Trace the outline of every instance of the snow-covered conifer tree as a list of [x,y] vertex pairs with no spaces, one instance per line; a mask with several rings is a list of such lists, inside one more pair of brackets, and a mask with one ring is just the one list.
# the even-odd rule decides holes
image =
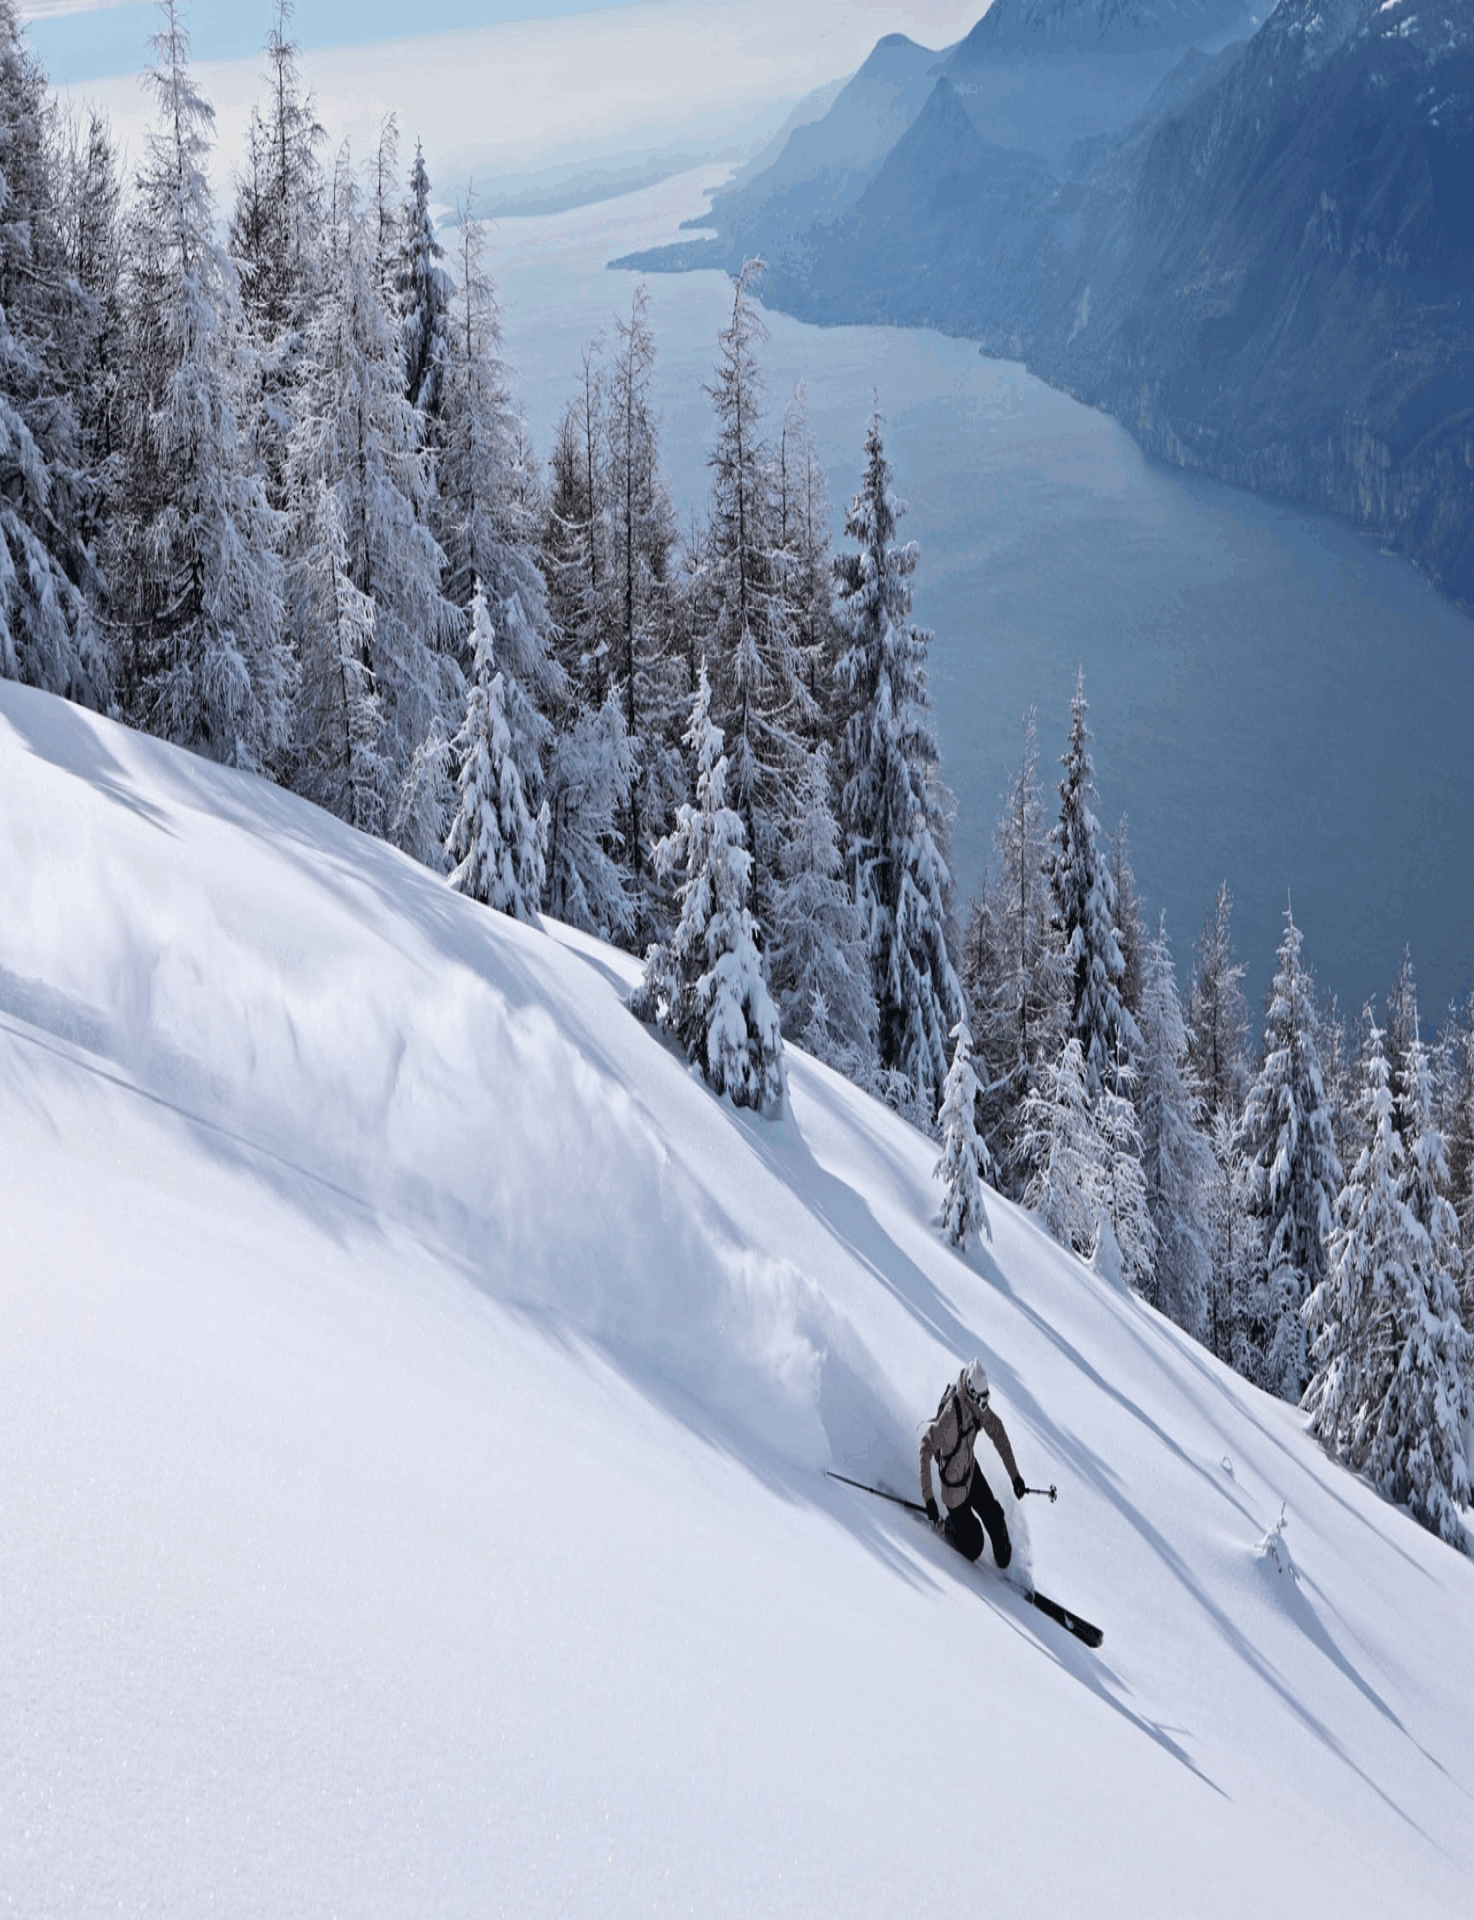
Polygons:
[[794,611],[787,594],[787,569],[776,522],[771,450],[763,432],[764,390],[757,354],[767,335],[753,298],[761,263],[749,261],[735,281],[731,322],[720,334],[716,381],[709,391],[717,419],[717,440],[709,461],[712,474],[712,511],[702,581],[704,648],[712,672],[714,707],[729,749],[731,803],[743,818],[753,863],[753,912],[766,929],[770,915],[769,890],[776,876],[780,846],[790,824],[809,721],[809,700],[800,675]]
[[1232,896],[1224,882],[1207,917],[1197,946],[1187,1014],[1189,1065],[1203,1104],[1203,1128],[1214,1157],[1205,1210],[1210,1232],[1211,1278],[1205,1339],[1218,1359],[1231,1360],[1245,1282],[1245,1256],[1251,1236],[1248,1220],[1242,1216],[1242,1194],[1235,1180],[1233,1141],[1249,1082],[1247,1055],[1248,1013],[1242,990],[1243,966],[1235,957],[1232,936]]
[[556,429],[549,462],[550,478],[540,552],[560,658],[581,707],[602,706],[608,688],[612,610],[609,557],[610,505],[605,493],[608,474],[605,374],[601,359],[603,336],[598,336],[582,350],[579,393],[564,409]]
[[1358,1466],[1365,1465],[1372,1429],[1383,1402],[1392,1363],[1391,1312],[1393,1299],[1407,1289],[1412,1229],[1399,1196],[1405,1150],[1395,1125],[1395,1105],[1382,1032],[1366,1008],[1362,1056],[1363,1087],[1357,1107],[1367,1140],[1347,1184],[1338,1197],[1327,1276],[1306,1299],[1306,1318],[1312,1330],[1315,1372],[1303,1399],[1314,1432],[1335,1451]]
[[506,716],[505,679],[495,666],[493,628],[485,599],[476,591],[471,612],[473,671],[464,722],[453,744],[459,764],[459,802],[446,847],[453,865],[449,881],[458,891],[523,921],[533,919],[544,887],[548,815],[546,806],[535,816],[530,809]]
[[[403,211],[400,201],[399,132],[397,114],[391,112],[382,119],[371,171],[371,199],[367,214],[373,282],[391,318],[398,319],[397,299],[401,228]],[[340,219],[343,211],[334,205],[334,220]]]
[[1190,1064],[1208,1114],[1213,1117],[1224,1111],[1236,1116],[1248,1089],[1249,1075],[1246,1057],[1248,1014],[1242,990],[1244,968],[1234,955],[1231,925],[1232,895],[1224,881],[1207,916],[1197,946],[1187,1014],[1187,1032]]
[[[1398,1087],[1400,1075],[1408,1062],[1414,1044],[1420,1037],[1420,1019],[1415,976],[1410,949],[1406,949],[1398,973],[1387,995],[1385,1030],[1385,1050],[1393,1073],[1394,1089]],[[1399,1098],[1396,1121],[1401,1132],[1406,1111]]]
[[1116,887],[1099,842],[1100,826],[1090,806],[1096,796],[1082,672],[1077,675],[1068,748],[1062,760],[1065,775],[1060,784],[1061,814],[1053,832],[1051,885],[1069,984],[1068,1030],[1080,1041],[1088,1088],[1093,1099],[1118,1058],[1140,1049],[1140,1034],[1120,995],[1125,969],[1116,917]]
[[750,865],[741,816],[726,804],[727,767],[721,732],[711,718],[711,689],[703,666],[687,739],[695,764],[696,802],[681,806],[674,830],[655,849],[658,871],[681,875],[677,888],[681,916],[668,946],[652,946],[636,1010],[671,1031],[717,1093],[729,1096],[735,1105],[776,1113],[785,1093],[780,1020],[765,983],[749,901]]
[[[123,187],[109,125],[94,112],[83,116],[68,110],[53,118],[53,149],[57,173],[55,213],[66,292],[50,339],[47,358],[67,396],[78,437],[80,471],[70,492],[86,560],[81,568],[71,565],[90,601],[101,601],[100,573],[93,561],[102,551],[109,489],[109,471],[119,443],[118,423],[126,334],[123,295],[124,246]],[[38,222],[30,219],[33,251]]]
[[1470,1371],[1474,1342],[1459,1318],[1454,1275],[1458,1254],[1453,1212],[1442,1190],[1447,1168],[1443,1140],[1432,1119],[1432,1074],[1417,1031],[1405,1043],[1407,1064],[1402,1091],[1394,1093],[1382,1034],[1367,1010],[1361,1116],[1367,1143],[1341,1196],[1327,1277],[1309,1298],[1305,1313],[1314,1333],[1315,1373],[1304,1398],[1313,1430],[1336,1455],[1367,1474],[1388,1497],[1408,1506],[1423,1525],[1465,1551],[1468,1542],[1458,1510],[1470,1504],[1470,1483],[1464,1435],[1471,1412]]
[[782,420],[776,460],[776,498],[779,548],[786,560],[788,597],[793,611],[796,654],[810,703],[810,724],[816,740],[837,742],[841,722],[840,689],[836,674],[841,637],[834,615],[833,566],[830,548],[829,507],[825,475],[807,417],[804,390],[800,382]]
[[1060,1243],[1088,1259],[1095,1252],[1102,1214],[1101,1187],[1106,1176],[1105,1150],[1087,1092],[1083,1051],[1077,1038],[1067,1037],[1056,1060],[1043,1066],[1038,1085],[1030,1088],[1023,1105],[1020,1159],[1032,1170],[1024,1195],[1024,1205],[1037,1214],[1048,1232]]
[[775,938],[769,954],[772,986],[786,1034],[862,1084],[875,1065],[877,1019],[864,923],[848,891],[830,799],[831,777],[828,749],[822,745],[808,757],[802,802],[792,834],[782,849],[780,879],[774,902]]
[[1095,1102],[1094,1118],[1102,1149],[1096,1186],[1099,1227],[1094,1265],[1111,1279],[1132,1286],[1154,1300],[1158,1298],[1155,1280],[1158,1237],[1150,1206],[1143,1161],[1143,1146],[1135,1101],[1136,1071],[1129,1061],[1120,1060],[1101,1088]]
[[429,206],[430,186],[421,143],[417,141],[408,199],[401,221],[397,289],[402,331],[406,395],[427,421],[427,438],[433,443],[445,400],[444,388],[450,352],[452,286]]
[[1262,1064],[1250,1088],[1235,1143],[1243,1194],[1253,1233],[1249,1290],[1235,1365],[1262,1387],[1298,1401],[1308,1380],[1303,1304],[1325,1278],[1327,1239],[1343,1177],[1335,1145],[1316,1039],[1317,1022],[1312,981],[1301,959],[1302,936],[1287,909],[1285,935],[1281,944],[1267,1012]]
[[157,62],[148,77],[159,119],[148,140],[130,221],[128,292],[129,352],[122,421],[124,445],[114,490],[109,567],[114,618],[120,634],[122,694],[134,718],[149,730],[218,759],[249,767],[270,765],[287,743],[293,667],[283,636],[282,526],[238,432],[237,402],[248,386],[235,270],[217,238],[207,169],[214,115],[189,72],[189,42],[177,0],[160,0],[161,29],[152,39]]
[[1150,942],[1130,860],[1126,820],[1123,816],[1109,837],[1107,859],[1115,892],[1115,922],[1123,964],[1119,988],[1122,1004],[1139,1025],[1144,988],[1146,951]]
[[618,859],[621,848],[618,822],[625,809],[636,760],[625,729],[623,707],[612,689],[601,707],[578,710],[554,737],[547,803],[550,816],[547,869],[549,913],[556,919],[610,940],[626,941],[634,935],[635,913],[626,870]]
[[644,939],[655,922],[656,904],[649,847],[662,833],[684,788],[679,691],[670,656],[674,519],[667,488],[660,470],[658,422],[650,398],[656,351],[644,285],[634,291],[629,321],[619,320],[617,343],[609,373],[604,441],[607,451],[608,548],[610,609],[610,668],[622,701],[626,734],[635,755],[635,773],[628,790],[622,843],[636,909],[636,938]]
[[98,708],[108,703],[109,671],[90,599],[97,586],[90,543],[92,486],[77,418],[85,366],[86,292],[72,280],[58,227],[56,166],[47,139],[49,112],[46,81],[24,35],[13,0],[0,0],[0,479],[0,678],[14,678]]
[[991,1240],[991,1228],[983,1197],[980,1175],[990,1170],[987,1151],[976,1132],[975,1105],[980,1086],[971,1063],[971,1038],[965,1020],[953,1029],[955,1049],[944,1087],[939,1120],[944,1149],[933,1175],[944,1182],[943,1225],[949,1243],[964,1250],[976,1232]]
[[1136,1102],[1142,1134],[1141,1164],[1157,1243],[1154,1285],[1149,1291],[1154,1303],[1194,1337],[1202,1340],[1208,1330],[1208,1308],[1212,1278],[1210,1205],[1216,1169],[1210,1146],[1199,1126],[1201,1102],[1193,1077],[1186,1031],[1164,917],[1144,956],[1141,1024],[1143,1043]]
[[[608,728],[595,724],[583,731],[567,765],[558,766],[551,717],[566,710],[570,690],[554,650],[555,633],[537,547],[543,504],[524,472],[525,448],[500,351],[500,322],[494,291],[484,268],[484,230],[471,207],[464,209],[457,240],[457,271],[440,380],[435,486],[428,514],[445,556],[444,592],[455,605],[468,610],[479,586],[496,631],[498,661],[505,678],[508,721],[532,802],[539,803],[546,788],[553,812],[568,811],[575,788],[585,800],[620,788],[623,747]],[[587,756],[603,744],[613,757],[604,768],[593,767]],[[563,851],[571,855],[573,839],[563,836]],[[572,715],[565,730],[573,733],[579,714]],[[591,871],[586,880],[596,893],[599,885]]]
[[317,150],[324,137],[312,95],[303,92],[299,70],[300,49],[290,34],[294,12],[291,0],[278,0],[266,47],[266,97],[253,111],[246,164],[239,176],[229,238],[230,253],[238,268],[243,309],[259,369],[259,389],[248,427],[272,506],[290,511],[286,473],[289,445],[304,375],[305,331],[322,289],[326,192]]
[[290,0],[276,0],[275,17],[266,44],[266,98],[253,111],[246,164],[238,180],[230,231],[230,251],[238,266],[242,304],[258,346],[272,363],[268,392],[285,379],[291,346],[308,318],[318,287],[325,215],[323,175],[316,153],[324,137],[312,94],[303,92],[300,76],[300,48],[290,34],[296,9]]
[[1041,1064],[1056,1057],[1062,1041],[1064,965],[1050,920],[1049,851],[1034,713],[1025,714],[1023,752],[1011,775],[992,839],[998,868],[976,903],[965,943],[962,970],[981,1056],[986,1060],[994,1089],[982,1102],[998,1162],[1011,1170],[1024,1098],[1038,1080]]
[[947,798],[941,784],[924,667],[931,636],[910,620],[917,546],[895,544],[896,523],[904,508],[892,493],[878,412],[867,430],[865,474],[846,514],[845,534],[856,546],[835,559],[839,616],[845,649],[838,668],[848,716],[841,743],[839,822],[853,901],[865,917],[877,1008],[881,1066],[904,1074],[933,1112],[949,1065],[948,1034],[963,1016],[962,992],[946,945],[950,877],[945,854]]
[[[345,149],[335,174],[333,223],[323,293],[307,332],[303,378],[286,468],[293,501],[292,572],[294,626],[306,681],[330,693],[338,685],[336,636],[316,616],[321,583],[332,572],[324,548],[328,523],[320,509],[319,482],[333,489],[342,544],[340,572],[374,607],[366,671],[382,717],[382,750],[397,791],[389,822],[405,849],[433,866],[441,861],[445,822],[435,814],[434,756],[427,765],[424,749],[444,742],[465,711],[465,680],[457,658],[465,617],[440,592],[443,555],[426,521],[431,484],[420,416],[405,397],[399,341],[376,282],[372,246]],[[297,784],[313,798],[343,811],[346,804],[341,774],[342,710],[332,698],[303,707]]]
[[1461,1018],[1452,1010],[1442,1050],[1445,1062],[1443,1107],[1450,1168],[1450,1196],[1458,1218],[1465,1275],[1464,1290],[1464,1322],[1474,1333],[1474,996],[1470,997]]
[[338,495],[323,478],[318,480],[312,506],[310,551],[314,557],[313,569],[299,580],[299,603],[304,616],[312,621],[320,642],[306,654],[300,697],[302,711],[326,716],[320,739],[333,758],[320,772],[328,778],[341,816],[361,831],[382,838],[396,797],[395,769],[385,750],[384,716],[373,669],[375,612],[374,600],[354,584],[343,534]]
[[1474,1427],[1474,1337],[1463,1314],[1459,1282],[1466,1279],[1457,1212],[1451,1200],[1447,1143],[1436,1117],[1433,1066],[1419,1035],[1414,1011],[1412,1038],[1398,1076],[1398,1115],[1407,1151],[1402,1197],[1417,1228],[1415,1275],[1418,1285],[1409,1307],[1405,1345],[1391,1391],[1386,1426],[1389,1436],[1405,1436],[1406,1453],[1395,1438],[1389,1448],[1399,1462],[1391,1483],[1392,1498],[1405,1500],[1417,1519],[1465,1551],[1469,1540],[1450,1507],[1468,1507],[1474,1467],[1466,1446]]

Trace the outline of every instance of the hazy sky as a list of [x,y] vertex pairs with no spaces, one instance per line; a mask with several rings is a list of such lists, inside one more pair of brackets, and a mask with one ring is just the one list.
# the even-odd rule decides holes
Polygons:
[[[298,0],[294,35],[306,50],[369,45],[413,32],[420,35],[608,11],[648,11],[625,0],[415,0]],[[156,22],[155,0],[21,0],[21,14],[29,21],[33,41],[54,81],[71,83],[133,72],[147,60],[146,41]],[[196,59],[210,61],[251,57],[258,52],[275,11],[274,0],[189,0],[184,9]],[[790,16],[886,16],[884,31],[913,29],[921,36],[954,37],[950,30],[983,12],[982,0],[912,0],[912,4],[878,4],[874,1],[796,0],[787,10]],[[731,0],[711,0],[705,9],[714,19],[732,9]]]
[[[347,136],[358,154],[368,151],[386,114],[395,112],[407,150],[422,136],[432,179],[453,200],[473,174],[482,198],[569,167],[596,169],[633,154],[751,149],[775,124],[773,109],[857,68],[879,36],[902,30],[936,47],[952,43],[985,9],[980,0],[596,0],[577,11],[554,0],[300,0],[293,30],[305,50],[304,71],[333,144]],[[106,112],[121,144],[137,154],[151,111],[137,80],[158,9],[142,0],[88,6],[86,0],[31,0],[32,39],[53,80],[74,98]],[[185,9],[201,83],[218,113],[218,172],[228,178],[244,151],[251,104],[261,93],[261,47],[275,12],[271,0],[196,0]]]

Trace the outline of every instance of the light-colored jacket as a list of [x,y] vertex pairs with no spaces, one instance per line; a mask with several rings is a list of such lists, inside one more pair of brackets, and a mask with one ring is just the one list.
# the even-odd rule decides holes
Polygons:
[[932,1498],[931,1463],[937,1460],[944,1504],[949,1511],[964,1505],[972,1477],[977,1434],[985,1432],[1003,1461],[1010,1485],[1019,1475],[1012,1448],[1002,1422],[989,1404],[979,1410],[959,1380],[946,1390],[934,1419],[922,1435],[919,1460],[922,1503]]

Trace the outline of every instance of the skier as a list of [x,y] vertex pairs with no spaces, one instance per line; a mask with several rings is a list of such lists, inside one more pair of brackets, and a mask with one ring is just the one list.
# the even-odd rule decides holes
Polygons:
[[[1026,1489],[1002,1422],[989,1405],[989,1384],[981,1361],[974,1358],[944,1392],[935,1417],[922,1435],[919,1459],[921,1492],[927,1515],[934,1527],[939,1525],[950,1543],[972,1562],[982,1555],[985,1528],[999,1570],[1008,1567],[1013,1553],[1003,1512],[973,1455],[978,1432],[986,1432],[1010,1476],[1015,1498],[1023,1499]],[[947,1514],[943,1522],[933,1491],[930,1472],[933,1459],[937,1462]]]

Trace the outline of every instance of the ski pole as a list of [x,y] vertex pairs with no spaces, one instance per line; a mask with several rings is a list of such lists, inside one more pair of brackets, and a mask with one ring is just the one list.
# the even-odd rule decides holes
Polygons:
[[1025,1486],[1024,1491],[1025,1495],[1035,1495],[1048,1498],[1051,1503],[1055,1503],[1058,1497],[1057,1486],[1052,1484],[1047,1488],[1036,1488]]
[[919,1514],[926,1515],[926,1508],[919,1503],[879,1487],[875,1487],[830,1470],[826,1470],[826,1476],[841,1483],[889,1501]]

